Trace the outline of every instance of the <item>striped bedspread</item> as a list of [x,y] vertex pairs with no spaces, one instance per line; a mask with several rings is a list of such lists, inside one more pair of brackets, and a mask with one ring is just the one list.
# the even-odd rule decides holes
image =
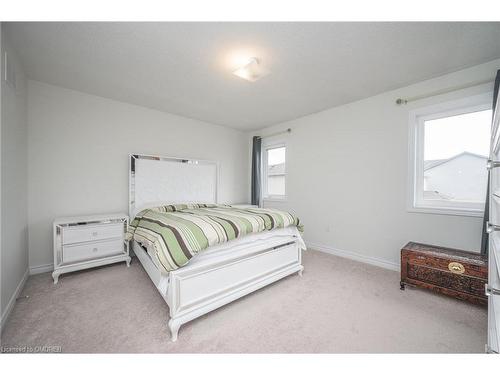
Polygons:
[[204,204],[184,204],[182,205],[167,205],[141,211],[134,219],[129,226],[127,236],[129,240],[133,239],[153,252],[161,266],[168,272],[186,265],[193,256],[211,246],[219,244],[250,234],[291,226],[296,226],[302,231],[302,227],[298,218],[290,213],[273,209],[251,208],[242,209],[226,205]]

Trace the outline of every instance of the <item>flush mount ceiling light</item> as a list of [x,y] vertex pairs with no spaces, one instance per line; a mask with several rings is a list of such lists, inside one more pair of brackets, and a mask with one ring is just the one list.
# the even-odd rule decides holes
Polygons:
[[262,65],[258,59],[252,56],[245,65],[234,71],[233,70],[233,74],[241,78],[251,82],[254,82],[267,75],[271,72]]

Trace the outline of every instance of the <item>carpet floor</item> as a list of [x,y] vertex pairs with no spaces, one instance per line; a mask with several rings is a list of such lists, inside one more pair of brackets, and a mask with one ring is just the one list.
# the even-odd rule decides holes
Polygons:
[[399,273],[308,249],[303,258],[305,269],[302,279],[295,274],[182,326],[177,343],[171,343],[167,326],[168,308],[136,258],[129,268],[120,264],[63,275],[55,286],[49,273],[31,276],[21,294],[30,296],[18,301],[2,334],[2,346],[60,346],[63,352],[94,353],[123,352],[256,353],[395,353],[399,352],[414,353],[455,353],[484,352],[487,326],[487,310],[483,308],[418,289],[399,290]]

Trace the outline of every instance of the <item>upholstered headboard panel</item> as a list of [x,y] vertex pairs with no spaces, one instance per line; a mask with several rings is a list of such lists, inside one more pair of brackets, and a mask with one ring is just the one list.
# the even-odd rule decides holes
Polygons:
[[129,214],[132,219],[139,212],[145,208],[166,204],[187,203],[217,203],[218,163],[211,161],[133,154],[130,156],[129,171]]

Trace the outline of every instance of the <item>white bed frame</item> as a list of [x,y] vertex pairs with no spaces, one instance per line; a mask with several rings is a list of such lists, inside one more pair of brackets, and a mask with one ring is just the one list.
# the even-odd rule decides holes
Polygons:
[[[133,242],[132,249],[169,307],[170,318],[168,322],[172,341],[176,341],[179,329],[181,325],[287,276],[294,273],[302,275],[301,250],[298,237],[291,235],[270,238],[245,245],[236,245],[229,251],[216,252],[166,274],[161,272],[149,255],[137,242]],[[218,166],[216,162],[197,160],[132,154],[129,159],[129,197],[130,201],[129,212],[131,221],[142,209],[162,204],[189,203],[217,203]]]

